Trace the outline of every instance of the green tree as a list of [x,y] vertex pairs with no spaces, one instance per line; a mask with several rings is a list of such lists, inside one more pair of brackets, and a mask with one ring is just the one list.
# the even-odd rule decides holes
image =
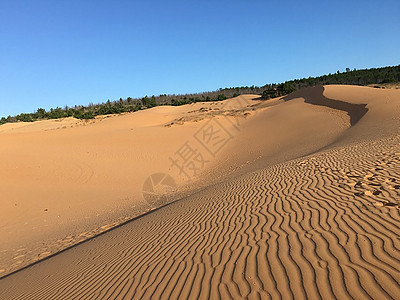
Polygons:
[[42,119],[46,117],[46,110],[42,108],[38,108],[36,112],[37,118]]

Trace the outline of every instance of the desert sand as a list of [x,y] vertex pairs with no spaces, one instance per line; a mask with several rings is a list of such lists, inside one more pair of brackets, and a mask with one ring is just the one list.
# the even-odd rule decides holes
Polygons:
[[252,94],[218,102],[199,103],[177,107],[163,106],[129,114],[104,117],[88,122],[71,119],[0,125],[0,277],[0,299],[160,299],[190,298],[213,299],[245,298],[258,299],[322,298],[357,299],[396,299],[400,293],[400,213],[400,90],[337,85],[304,89],[285,97],[265,101]]

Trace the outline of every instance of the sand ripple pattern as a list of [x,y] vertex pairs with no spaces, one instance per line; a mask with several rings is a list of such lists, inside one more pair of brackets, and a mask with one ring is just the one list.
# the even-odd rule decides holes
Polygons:
[[399,215],[400,193],[400,136],[387,139],[338,148],[277,165],[213,186],[190,197],[155,212],[39,264],[3,279],[0,283],[0,293],[7,298],[32,299],[240,299],[399,299],[400,265],[400,220]]

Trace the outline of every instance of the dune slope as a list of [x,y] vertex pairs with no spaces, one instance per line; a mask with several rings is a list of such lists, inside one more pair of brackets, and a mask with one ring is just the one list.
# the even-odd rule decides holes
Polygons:
[[[177,107],[164,106],[124,115],[105,117],[87,122],[70,119],[11,124],[0,127],[0,277],[76,244],[146,212],[201,188],[269,165],[302,156],[317,150],[333,141],[350,127],[349,119],[345,112],[313,105],[304,105],[304,99],[260,101],[257,95],[246,95],[220,102],[199,103]],[[163,184],[158,184],[160,178],[169,179]],[[316,89],[313,94],[322,93]]]
[[136,298],[250,298],[254,299],[283,298],[396,298],[400,291],[400,242],[398,238],[400,230],[400,95],[399,91],[345,86],[328,86],[323,90],[318,87],[299,92],[268,107],[263,103],[258,104],[257,113],[240,124],[240,129],[230,145],[222,149],[204,172],[204,178],[215,180],[224,176],[212,172],[218,168],[226,175],[223,181],[206,187],[191,195],[68,250],[0,280],[0,295],[4,298],[36,299],[73,298]]

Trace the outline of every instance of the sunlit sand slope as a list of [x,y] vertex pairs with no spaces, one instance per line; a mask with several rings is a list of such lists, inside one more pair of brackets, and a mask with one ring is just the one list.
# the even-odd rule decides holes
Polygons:
[[[73,119],[39,121],[32,123],[7,124],[0,127],[0,277],[96,235],[145,212],[211,184],[273,164],[314,152],[334,141],[351,126],[346,112],[327,107],[305,104],[303,97],[287,101],[280,99],[261,101],[257,95],[245,95],[219,102],[198,103],[176,107],[162,106],[125,115],[100,117],[86,122]],[[165,197],[164,185],[156,185],[159,175],[169,179],[166,190],[170,192],[170,197]],[[322,89],[315,89],[310,91],[313,97],[322,96]]]
[[[262,110],[242,125],[243,131],[268,121],[264,118],[274,110],[279,114],[286,107],[298,112],[298,116],[311,115],[318,119],[319,114],[310,113],[310,108],[333,118],[332,127],[343,125],[327,136],[321,135],[325,143],[314,142],[320,148],[298,158],[289,158],[299,154],[292,151],[287,160],[272,164],[259,150],[275,151],[271,144],[256,143],[252,152],[240,147],[247,137],[239,133],[229,148],[223,150],[224,156],[215,160],[212,164],[224,166],[218,162],[237,162],[240,155],[245,155],[249,162],[237,166],[238,172],[218,183],[210,185],[185,198],[147,214],[126,224],[4,278],[0,280],[0,298],[11,299],[89,299],[110,298],[123,299],[180,298],[223,299],[247,297],[253,299],[330,298],[347,299],[396,299],[400,293],[400,139],[400,91],[344,86],[331,86],[300,91],[274,106]],[[281,135],[268,132],[264,126],[257,131],[259,138],[270,136],[290,151],[288,144],[278,138],[291,135],[285,129]],[[309,123],[299,125],[306,132],[312,132],[313,127],[322,128],[327,125]],[[296,143],[311,138],[305,134],[293,138]],[[303,151],[313,150],[300,143]]]
[[138,299],[163,298],[240,298],[248,296],[254,299],[287,298],[372,298],[377,299],[398,298],[400,277],[399,226],[400,139],[398,137],[329,151],[274,166],[213,187],[151,214],[0,281],[0,293],[8,298],[20,296],[25,299],[65,299],[134,298]]

